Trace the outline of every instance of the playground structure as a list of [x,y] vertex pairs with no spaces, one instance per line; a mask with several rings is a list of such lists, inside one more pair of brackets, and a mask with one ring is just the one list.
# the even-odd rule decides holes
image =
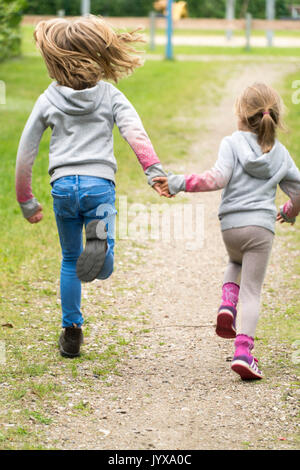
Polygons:
[[[177,21],[181,19],[186,18],[188,17],[188,13],[187,2],[185,1],[177,1],[172,4],[172,15],[173,21]],[[168,5],[168,0],[158,0],[154,2],[153,6],[156,11],[166,16],[167,15]]]
[[[174,21],[179,21],[180,19],[188,17],[188,1],[160,0],[156,0],[153,5],[156,12],[151,12],[150,17],[150,50],[155,50],[155,35],[157,12],[158,12],[167,19],[167,24],[166,31],[167,35],[166,58],[170,60],[174,59],[173,50],[173,35],[174,29],[173,25]],[[266,32],[267,46],[272,48],[274,39],[274,32],[272,28],[275,18],[275,4],[276,0],[265,0],[266,10]],[[228,42],[232,39],[234,30],[233,25],[235,18],[236,0],[226,0],[226,37]],[[245,46],[246,50],[250,50],[251,46],[251,37],[253,21],[251,14],[247,12],[245,18]]]
[[[235,14],[236,0],[226,0],[226,18],[228,23],[228,27],[226,32],[226,36],[229,41],[232,38],[233,34],[231,23],[235,18]],[[267,21],[274,21],[275,17],[275,4],[276,0],[265,0],[266,10],[266,17]],[[247,40],[246,48],[248,49],[250,48],[251,32],[251,24],[252,18],[250,14],[246,12],[246,42]],[[270,28],[267,28],[266,33],[267,40],[267,44],[270,48],[273,45],[274,33]]]
[[[158,0],[154,2],[153,6],[155,10],[165,16],[167,20],[167,34],[166,57],[167,60],[174,60],[173,51],[172,37],[173,35],[173,22],[188,17],[187,1],[185,1],[163,0]],[[155,46],[155,21],[157,13],[151,11],[150,18],[150,49],[154,50]]]

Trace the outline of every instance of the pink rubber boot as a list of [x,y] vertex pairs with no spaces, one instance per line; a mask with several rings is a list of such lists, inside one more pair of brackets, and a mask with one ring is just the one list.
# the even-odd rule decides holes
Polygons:
[[235,345],[235,352],[231,367],[232,370],[240,375],[243,380],[249,380],[262,379],[263,377],[262,373],[258,367],[258,360],[252,356],[251,352],[254,347],[254,339],[246,335],[240,334],[236,336]]
[[219,336],[223,338],[236,338],[236,318],[237,312],[236,308],[238,303],[239,289],[240,289],[238,285],[234,283],[226,283],[223,285],[222,296],[222,302],[218,312],[217,320],[216,333]]

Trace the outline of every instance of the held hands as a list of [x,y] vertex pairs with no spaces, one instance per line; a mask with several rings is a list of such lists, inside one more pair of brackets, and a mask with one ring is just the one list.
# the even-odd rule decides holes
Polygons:
[[27,219],[29,223],[34,224],[40,222],[43,218],[43,213],[42,211],[43,209],[41,205],[39,205],[39,207],[36,213]]
[[276,220],[278,222],[280,222],[280,224],[286,223],[285,219],[283,217],[280,212],[278,212]]
[[176,196],[170,194],[169,190],[168,179],[167,177],[157,177],[152,180],[156,182],[156,183],[153,187],[160,195],[168,198],[172,198]]

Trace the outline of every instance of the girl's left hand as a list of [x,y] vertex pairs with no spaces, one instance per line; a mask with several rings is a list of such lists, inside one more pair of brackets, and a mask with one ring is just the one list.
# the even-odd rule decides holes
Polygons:
[[36,213],[32,216],[27,219],[29,223],[33,224],[36,223],[40,222],[43,218],[42,206],[40,204],[39,207]]

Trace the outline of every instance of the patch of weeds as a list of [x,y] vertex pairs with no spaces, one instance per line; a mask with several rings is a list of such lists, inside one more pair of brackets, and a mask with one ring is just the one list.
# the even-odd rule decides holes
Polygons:
[[53,397],[56,393],[58,393],[62,391],[62,387],[60,385],[52,383],[33,383],[29,385],[32,392],[33,393],[41,399]]
[[73,410],[79,412],[80,414],[84,414],[86,415],[92,413],[92,408],[89,402],[82,400],[81,400],[76,404],[74,405]]
[[125,346],[130,344],[130,341],[125,339],[124,337],[117,337],[116,340],[117,344],[121,346]]
[[24,388],[24,386],[18,387],[18,385],[15,389],[10,392],[10,395],[13,400],[19,400],[26,396],[27,392],[27,388]]
[[52,423],[52,418],[49,418],[41,414],[43,413],[36,411],[31,411],[27,409],[25,409],[24,412],[25,416],[29,419],[32,419],[38,423],[48,425]]
[[77,378],[78,377],[78,373],[77,364],[72,362],[73,363],[69,364],[69,369],[71,370],[71,374],[73,378]]
[[24,373],[29,376],[31,377],[35,377],[44,375],[48,370],[48,366],[44,364],[37,364],[31,363],[33,364],[26,365],[24,368]]

